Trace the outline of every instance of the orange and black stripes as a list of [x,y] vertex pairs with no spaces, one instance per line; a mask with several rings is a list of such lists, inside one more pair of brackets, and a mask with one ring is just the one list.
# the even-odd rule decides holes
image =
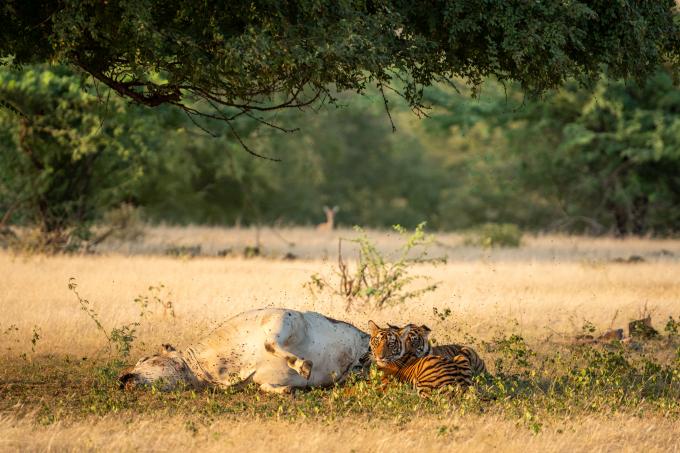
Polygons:
[[448,344],[450,345],[433,346],[431,354],[441,356],[446,358],[450,358],[461,355],[467,358],[473,375],[487,374],[487,369],[485,363],[474,349],[470,348],[470,347],[457,344]]
[[468,359],[473,375],[487,374],[487,369],[484,362],[475,350],[467,346],[457,344],[453,344],[431,347],[428,338],[430,330],[426,325],[418,326],[413,324],[409,324],[400,330],[404,332],[404,347],[407,353],[411,353],[418,357],[423,357],[429,355],[437,355],[445,358],[452,359],[456,356],[463,355]]
[[464,355],[457,355],[451,358],[447,358],[435,355],[427,355],[423,357],[418,357],[403,345],[407,327],[401,329],[391,326],[386,329],[380,329],[372,320],[369,324],[371,331],[370,346],[378,368],[387,376],[391,376],[401,381],[410,383],[421,393],[451,386],[461,388],[464,392],[472,383],[471,378],[472,374],[469,361]]
[[385,373],[392,376],[401,381],[410,383],[420,392],[428,393],[436,389],[441,389],[448,386],[461,388],[464,391],[472,384],[470,364],[467,358],[461,355],[456,356],[450,359],[434,355],[429,355],[421,358],[417,358],[412,356],[401,366],[392,367],[390,366],[380,368]]

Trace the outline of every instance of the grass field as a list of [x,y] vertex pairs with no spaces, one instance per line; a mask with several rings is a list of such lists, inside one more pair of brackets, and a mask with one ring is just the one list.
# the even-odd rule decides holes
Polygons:
[[[302,229],[260,232],[260,245],[266,257],[246,259],[239,255],[244,246],[254,244],[254,231],[207,228],[155,228],[137,243],[104,243],[98,255],[54,257],[0,253],[0,450],[162,450],[182,448],[222,451],[227,449],[363,451],[414,448],[427,452],[448,449],[522,451],[677,451],[680,434],[680,344],[668,316],[680,317],[680,241],[594,239],[559,237],[528,238],[520,249],[486,250],[463,246],[459,235],[439,235],[433,254],[447,254],[448,264],[413,269],[440,283],[437,290],[405,304],[376,311],[365,308],[345,313],[343,300],[311,295],[303,285],[316,272],[331,276],[338,236],[353,236],[350,231],[323,233]],[[440,395],[423,400],[407,388],[395,386],[381,393],[375,376],[369,382],[353,382],[340,388],[299,393],[292,397],[264,395],[251,388],[241,392],[119,392],[114,378],[123,365],[169,341],[182,349],[240,311],[260,307],[285,307],[319,311],[366,329],[366,321],[427,323],[439,342],[455,341],[474,344],[497,378],[454,401]],[[576,334],[622,326],[650,311],[661,339],[607,347],[572,344]],[[104,335],[125,325],[134,330],[129,357],[120,357]],[[201,257],[164,256],[164,250],[176,246],[201,246]],[[388,250],[399,244],[396,235],[371,233],[381,248]],[[79,295],[88,301],[89,317],[67,283],[74,277]],[[614,262],[635,255],[643,258],[639,263]],[[232,249],[228,257],[217,257],[217,250]],[[303,259],[281,260],[288,251]],[[98,318],[103,329],[98,329],[91,316]]]

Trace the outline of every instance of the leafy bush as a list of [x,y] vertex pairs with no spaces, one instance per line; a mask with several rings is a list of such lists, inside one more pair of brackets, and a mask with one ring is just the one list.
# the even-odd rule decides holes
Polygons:
[[359,250],[358,260],[353,269],[344,261],[342,254],[342,238],[338,242],[338,266],[333,271],[339,280],[330,281],[319,274],[312,275],[311,281],[305,284],[313,294],[320,292],[329,293],[344,298],[346,310],[359,306],[380,309],[386,306],[399,304],[437,289],[437,283],[431,283],[423,287],[411,289],[411,284],[419,280],[428,280],[429,277],[410,275],[411,266],[421,263],[440,263],[445,259],[428,257],[427,246],[433,239],[424,233],[425,222],[421,222],[409,237],[406,230],[398,225],[393,226],[394,230],[405,238],[405,243],[396,253],[396,259],[390,261],[366,235],[361,228],[355,227],[355,231],[361,233],[358,238],[346,240],[358,244]]
[[65,67],[33,66],[22,71],[0,70],[0,95],[13,109],[0,109],[0,210],[4,213],[1,222],[7,229],[11,224],[34,228],[39,234],[39,241],[29,237],[29,247],[48,252],[76,251],[91,238],[91,225],[107,210],[127,197],[143,174],[140,160],[146,149],[145,145],[151,120],[145,120],[135,108],[126,106],[121,99],[110,97],[105,104],[89,81]]
[[515,224],[498,224],[488,223],[483,225],[479,228],[469,233],[464,241],[465,245],[480,246],[485,248],[500,247],[517,247],[521,246],[522,232]]
[[526,373],[531,366],[531,360],[536,354],[527,344],[521,335],[514,333],[508,336],[506,335],[499,335],[494,338],[491,343],[485,344],[485,349],[490,352],[494,352],[498,355],[495,361],[495,367],[496,373],[500,375],[505,373],[510,370],[516,372],[522,372]]

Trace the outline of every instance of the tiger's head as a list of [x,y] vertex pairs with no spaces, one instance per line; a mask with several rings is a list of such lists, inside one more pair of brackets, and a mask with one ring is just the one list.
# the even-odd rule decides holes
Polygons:
[[404,333],[403,329],[390,325],[386,328],[381,328],[372,321],[369,321],[369,331],[371,336],[370,341],[370,348],[377,365],[380,366],[390,365],[404,357],[405,353],[404,342],[402,337]]
[[419,326],[414,324],[409,324],[401,329],[404,340],[404,347],[406,352],[411,353],[416,357],[420,358],[430,354],[431,350],[431,346],[429,340],[429,334],[431,333],[431,329],[424,325]]

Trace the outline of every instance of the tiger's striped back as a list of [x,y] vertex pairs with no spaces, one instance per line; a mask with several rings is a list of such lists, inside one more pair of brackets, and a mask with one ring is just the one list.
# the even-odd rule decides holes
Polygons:
[[411,383],[417,389],[419,393],[428,393],[434,390],[444,388],[448,386],[460,388],[464,392],[472,383],[472,375],[468,359],[462,355],[458,355],[450,359],[434,355],[430,355],[419,358],[412,356],[402,367],[389,367],[381,368],[385,373],[390,374],[400,381]]
[[456,344],[451,344],[447,345],[433,346],[430,353],[450,359],[459,355],[463,355],[468,359],[470,366],[473,375],[480,375],[488,373],[485,363],[474,349],[467,346]]
[[418,326],[414,324],[409,324],[402,329],[407,331],[404,340],[404,347],[407,353],[411,353],[418,357],[423,357],[429,355],[437,355],[445,358],[452,359],[456,356],[461,355],[465,356],[470,363],[473,375],[487,374],[487,369],[484,362],[475,350],[467,346],[456,344],[451,344],[431,347],[428,338],[430,330],[426,325]]

